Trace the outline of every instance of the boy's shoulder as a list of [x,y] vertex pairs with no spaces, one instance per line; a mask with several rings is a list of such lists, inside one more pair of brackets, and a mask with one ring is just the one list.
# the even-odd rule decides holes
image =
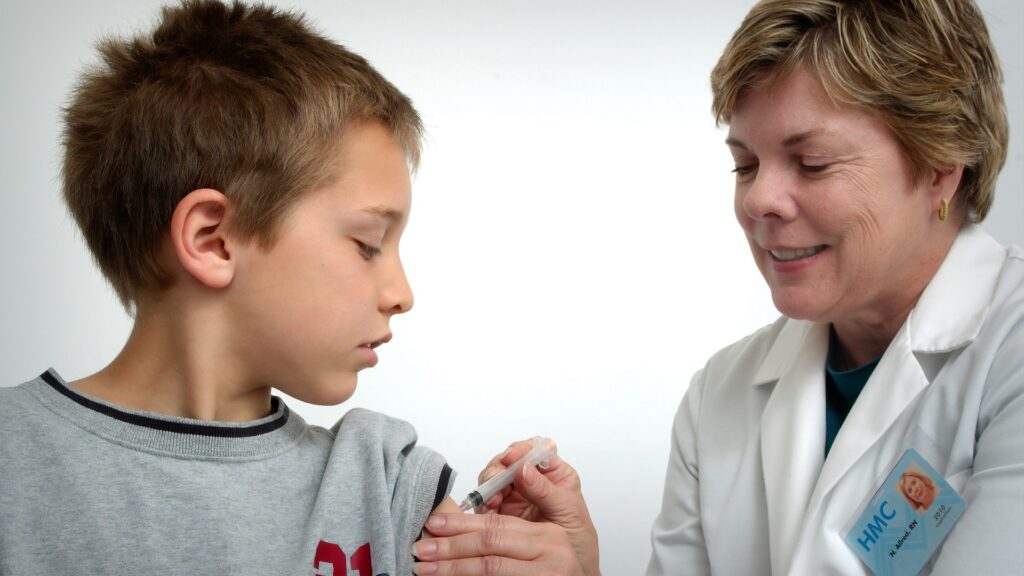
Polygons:
[[43,383],[40,376],[14,386],[6,386],[0,387],[0,431],[10,430],[12,426],[37,420],[31,416],[37,413],[46,413],[45,408],[34,396],[34,389]]
[[[61,434],[56,431],[63,427],[64,422],[40,399],[40,395],[46,393],[40,388],[46,385],[40,376],[18,385],[0,387],[0,472],[10,472],[12,462],[46,453],[59,445]],[[0,483],[3,483],[4,474],[0,474]]]
[[355,407],[348,410],[331,428],[330,433],[336,436],[343,433],[375,435],[395,435],[410,436],[415,441],[416,433],[414,427],[407,421],[376,411],[360,407]]
[[329,435],[333,443],[332,453],[345,452],[360,460],[383,459],[383,463],[400,463],[412,453],[425,451],[433,454],[434,451],[417,446],[418,437],[414,427],[407,421],[368,409],[356,407],[349,410],[328,430],[315,427],[311,428]]
[[[352,408],[328,431],[334,438],[329,465],[325,473],[319,498],[328,509],[348,509],[357,505],[366,510],[386,510],[390,519],[383,531],[393,531],[393,536],[400,549],[404,550],[418,539],[427,516],[450,494],[454,484],[455,474],[443,456],[432,449],[417,445],[417,435],[413,426],[404,420],[362,408]],[[411,566],[400,562],[399,573],[407,573]],[[348,500],[354,493],[359,503]]]

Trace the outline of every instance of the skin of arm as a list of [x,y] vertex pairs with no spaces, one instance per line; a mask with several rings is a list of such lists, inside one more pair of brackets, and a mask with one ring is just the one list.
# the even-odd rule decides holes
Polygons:
[[458,504],[450,497],[446,497],[433,511],[433,514],[444,513],[452,513],[457,514],[462,512]]

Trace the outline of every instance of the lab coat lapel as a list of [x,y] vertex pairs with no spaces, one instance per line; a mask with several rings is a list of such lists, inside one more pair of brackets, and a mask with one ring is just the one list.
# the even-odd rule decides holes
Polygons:
[[754,385],[763,385],[777,377],[777,382],[764,410],[761,427],[761,452],[767,502],[772,570],[773,574],[786,574],[797,542],[805,512],[821,468],[824,449],[824,368],[828,342],[828,326],[789,320],[765,360],[755,380]]
[[825,496],[875,442],[892,427],[893,423],[913,400],[930,382],[912,350],[909,325],[905,323],[874,370],[861,395],[853,406],[835,440],[825,461],[808,510],[814,511]]

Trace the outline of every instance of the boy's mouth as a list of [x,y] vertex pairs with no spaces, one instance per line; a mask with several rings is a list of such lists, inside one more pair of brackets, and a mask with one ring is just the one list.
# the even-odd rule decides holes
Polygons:
[[361,347],[365,347],[370,349],[374,349],[384,344],[389,342],[392,338],[392,334],[388,333],[382,338],[378,340],[372,342],[366,343],[361,345]]

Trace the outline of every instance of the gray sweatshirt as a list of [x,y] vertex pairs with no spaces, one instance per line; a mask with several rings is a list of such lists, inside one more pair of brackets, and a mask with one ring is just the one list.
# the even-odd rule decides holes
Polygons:
[[450,492],[453,475],[440,454],[416,445],[416,433],[408,423],[369,411],[353,408],[330,430],[308,425],[275,397],[271,416],[242,424],[206,422],[126,410],[70,390],[53,370],[16,388],[0,388],[0,576],[56,575],[221,574],[394,576],[411,574],[410,546],[418,537],[427,515]]

